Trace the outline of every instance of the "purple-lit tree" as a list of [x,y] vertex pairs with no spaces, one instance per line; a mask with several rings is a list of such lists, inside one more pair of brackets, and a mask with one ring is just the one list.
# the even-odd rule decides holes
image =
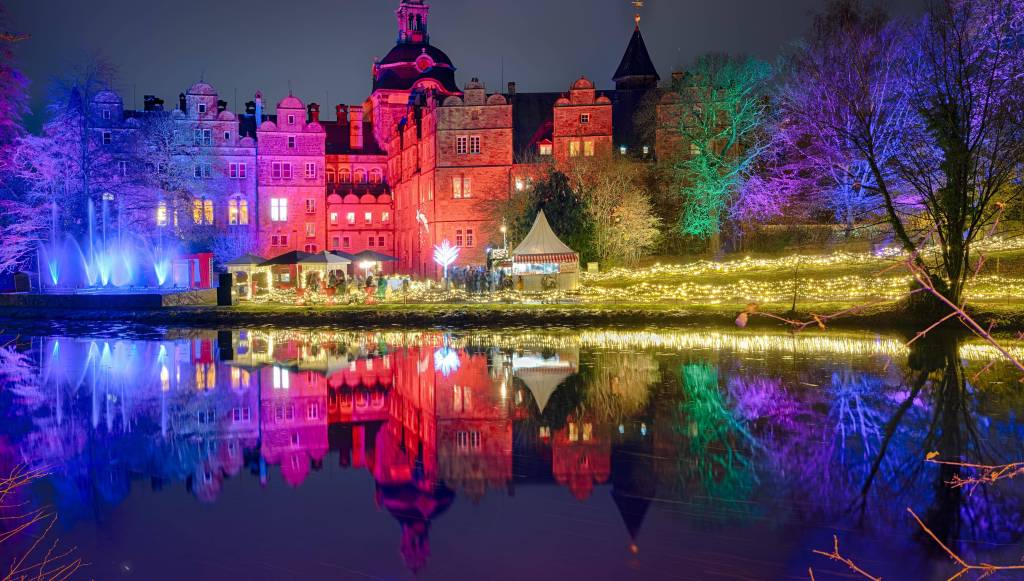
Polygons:
[[[825,159],[836,168],[848,168],[851,160],[862,160],[868,169],[868,179],[853,182],[853,188],[865,191],[881,205],[898,241],[950,300],[960,302],[970,271],[971,248],[979,235],[997,219],[1002,203],[1020,195],[1015,181],[1024,152],[1024,132],[1019,113],[1024,109],[1024,54],[1020,40],[1024,31],[1024,11],[1021,0],[936,0],[921,23],[910,26],[849,27],[828,45],[806,55],[802,87],[807,94],[805,107],[788,109],[788,119],[820,143],[835,141],[848,147]],[[933,256],[921,252],[924,239],[935,240],[938,251]]]
[[[875,182],[868,160],[858,149],[850,134],[857,121],[859,111],[851,107],[838,106],[832,90],[849,82],[847,68],[840,66],[851,54],[860,55],[867,61],[877,62],[879,50],[887,50],[892,64],[905,53],[905,38],[881,10],[864,8],[857,0],[839,0],[816,18],[808,37],[787,56],[776,96],[777,109],[770,131],[772,141],[764,158],[763,171],[746,182],[744,200],[763,212],[777,210],[791,202],[809,203],[812,208],[827,209],[849,236],[857,220],[876,215],[881,208],[878,199],[869,193]],[[878,128],[876,154],[881,169],[890,180],[893,174],[890,162],[900,147],[900,128],[907,114],[907,94],[880,62],[878,70],[858,70],[858,83],[870,83],[875,110],[870,114]]]

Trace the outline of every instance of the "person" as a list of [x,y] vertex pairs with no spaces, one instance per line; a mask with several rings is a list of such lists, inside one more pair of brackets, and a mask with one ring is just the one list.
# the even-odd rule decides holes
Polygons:
[[373,277],[368,275],[366,278],[365,285],[366,304],[372,304],[374,296],[375,290],[374,285],[374,281]]

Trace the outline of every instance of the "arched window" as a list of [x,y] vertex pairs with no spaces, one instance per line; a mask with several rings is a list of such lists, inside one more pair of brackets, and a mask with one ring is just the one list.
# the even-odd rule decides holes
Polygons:
[[246,225],[249,223],[248,212],[248,203],[246,199],[241,197],[236,197],[229,200],[228,205],[229,203],[229,225]]
[[201,199],[197,198],[193,200],[193,220],[196,225],[212,225],[214,221],[214,208],[212,200],[208,199]]
[[382,180],[382,175],[380,170],[375,169],[371,171],[370,178],[370,182],[374,184],[379,184]]
[[339,171],[339,181],[342,183],[351,183],[351,172],[347,169],[343,169]]
[[326,179],[329,184],[335,183],[336,174],[334,168],[328,168],[326,171]]
[[361,169],[357,169],[354,174],[356,183],[366,183],[366,172]]

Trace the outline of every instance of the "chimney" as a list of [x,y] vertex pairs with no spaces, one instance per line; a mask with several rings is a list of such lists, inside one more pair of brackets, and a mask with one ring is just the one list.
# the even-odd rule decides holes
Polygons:
[[256,109],[256,105],[255,101],[247,101],[245,104],[245,114],[247,115],[254,116]]
[[512,81],[511,81],[507,83],[507,92],[509,96],[513,96],[516,95],[516,82]]
[[226,100],[218,100],[217,103],[217,110],[218,114],[223,112],[227,110],[228,104]]
[[353,107],[349,110],[350,132],[350,147],[353,149],[363,149],[363,109],[360,107]]
[[179,108],[183,113],[187,113],[187,108],[185,94],[183,93],[179,93]]
[[164,101],[161,99],[153,95],[144,95],[144,111],[149,112],[159,111],[163,111]]
[[312,102],[307,105],[308,123],[319,123],[319,111],[320,107],[318,103]]
[[343,104],[339,104],[335,106],[336,112],[336,119],[339,124],[347,123],[348,119],[348,107]]

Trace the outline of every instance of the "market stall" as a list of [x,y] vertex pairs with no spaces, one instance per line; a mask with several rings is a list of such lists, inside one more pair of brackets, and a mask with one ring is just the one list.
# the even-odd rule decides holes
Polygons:
[[579,255],[560,240],[552,230],[543,211],[539,211],[531,229],[525,238],[512,253],[513,278],[517,289],[527,292],[535,292],[549,290],[573,290],[578,286],[579,274]]

